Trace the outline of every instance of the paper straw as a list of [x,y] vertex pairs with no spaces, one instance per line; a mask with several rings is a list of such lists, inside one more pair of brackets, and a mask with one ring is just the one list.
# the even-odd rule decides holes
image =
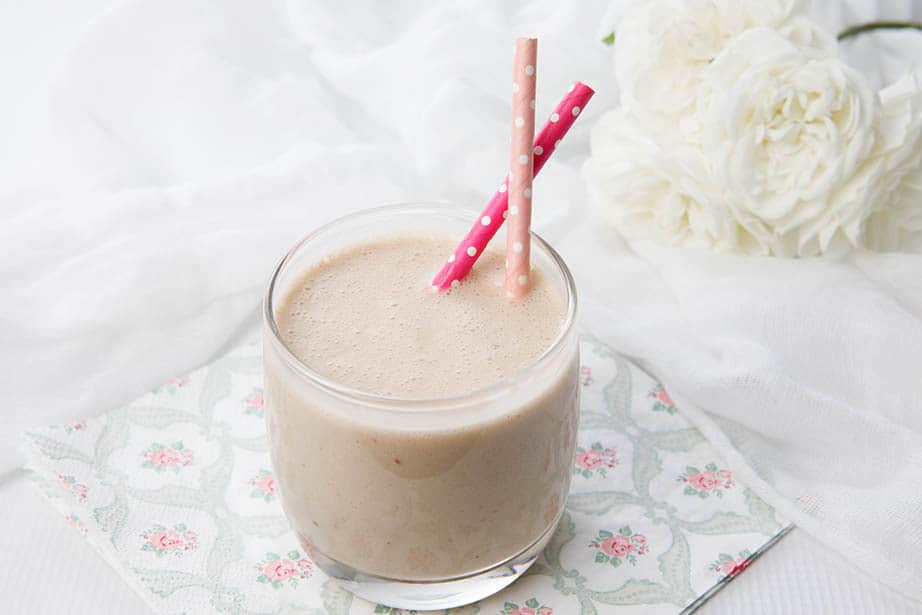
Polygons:
[[515,45],[515,53],[513,65],[512,132],[510,151],[510,165],[508,197],[508,217],[505,286],[508,295],[519,299],[527,293],[530,271],[530,237],[535,112],[537,40],[530,38],[517,38]]
[[[501,226],[507,214],[508,200],[508,177],[502,184],[489,202],[468,233],[433,280],[432,285],[441,290],[445,290],[463,280]],[[576,82],[557,106],[547,122],[535,138],[533,153],[534,176],[538,174],[550,156],[556,149],[594,93],[591,88],[580,82]]]

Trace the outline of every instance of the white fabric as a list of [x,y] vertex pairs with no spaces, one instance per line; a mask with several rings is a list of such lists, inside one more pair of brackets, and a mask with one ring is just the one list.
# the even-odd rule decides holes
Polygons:
[[[919,491],[920,382],[918,376],[922,265],[914,256],[860,255],[842,263],[741,261],[644,249],[638,257],[609,241],[590,243],[579,171],[591,123],[616,102],[607,47],[596,43],[614,17],[606,5],[538,0],[516,5],[469,1],[401,3],[399,10],[369,2],[131,2],[38,0],[5,8],[0,33],[0,402],[7,415],[0,439],[0,469],[20,463],[15,447],[22,428],[103,412],[206,360],[251,329],[270,266],[299,235],[349,210],[390,201],[447,198],[478,209],[501,178],[506,157],[509,42],[516,32],[539,35],[539,117],[543,117],[574,78],[594,85],[599,93],[536,184],[536,224],[578,268],[588,316],[605,319],[610,341],[647,363],[681,401],[710,411],[695,418],[716,440],[741,453],[736,469],[779,509],[867,572],[921,598]],[[868,35],[846,45],[847,57],[879,83],[890,82],[922,55],[922,35],[905,32]],[[922,19],[922,7],[910,0],[825,2],[814,9],[836,27],[874,17]],[[821,519],[800,513],[795,498],[802,504],[825,514]]]
[[[800,262],[671,252],[653,246],[639,246],[642,260],[613,254],[605,258],[609,271],[577,279],[589,299],[585,317],[603,326],[603,336],[627,354],[641,359],[654,373],[661,375],[676,401],[711,440],[723,445],[742,481],[805,530],[848,557],[854,566],[913,597],[922,591],[920,502],[922,479],[922,382],[918,377],[918,352],[922,347],[922,256],[862,254],[841,262]],[[582,258],[598,258],[598,245]],[[603,308],[601,298],[617,298]]]

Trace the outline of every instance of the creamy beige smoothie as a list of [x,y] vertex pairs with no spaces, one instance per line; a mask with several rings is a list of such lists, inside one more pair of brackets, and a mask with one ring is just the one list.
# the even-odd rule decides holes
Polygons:
[[289,278],[273,308],[280,343],[265,345],[267,417],[272,456],[286,514],[301,537],[323,556],[364,573],[392,579],[417,580],[458,577],[494,566],[526,550],[553,528],[568,494],[577,423],[578,365],[575,336],[559,348],[568,306],[566,292],[537,266],[528,295],[520,301],[508,300],[503,287],[504,255],[487,250],[464,282],[447,293],[434,292],[428,283],[456,245],[452,237],[414,234],[370,239],[330,253]]

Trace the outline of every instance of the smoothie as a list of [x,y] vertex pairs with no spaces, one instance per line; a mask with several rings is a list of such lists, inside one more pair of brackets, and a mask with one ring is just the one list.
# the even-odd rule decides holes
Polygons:
[[368,240],[334,251],[291,277],[272,308],[281,344],[266,344],[267,418],[272,456],[286,515],[303,540],[322,557],[344,567],[384,578],[415,581],[454,578],[496,566],[523,552],[553,529],[568,493],[577,424],[578,360],[574,338],[563,352],[549,353],[562,334],[567,310],[566,293],[536,266],[526,298],[512,302],[503,289],[504,254],[487,250],[465,281],[447,293],[433,292],[428,281],[456,245],[449,236],[399,235]]

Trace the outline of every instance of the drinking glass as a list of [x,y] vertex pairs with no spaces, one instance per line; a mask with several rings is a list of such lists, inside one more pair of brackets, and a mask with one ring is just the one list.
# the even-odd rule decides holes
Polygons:
[[[352,593],[374,602],[403,609],[443,609],[467,604],[497,592],[523,574],[547,544],[562,513],[569,487],[578,421],[578,347],[576,330],[577,300],[573,278],[560,256],[539,236],[532,234],[532,262],[567,306],[558,336],[539,358],[498,384],[457,395],[433,398],[388,397],[354,389],[326,377],[298,359],[286,345],[276,320],[276,308],[307,268],[342,249],[358,243],[398,235],[462,237],[478,214],[446,204],[418,203],[382,207],[349,215],[325,226],[303,239],[286,255],[273,274],[264,304],[264,353],[266,416],[271,455],[284,513],[318,567]],[[369,301],[374,297],[355,296],[354,301]],[[493,240],[505,245],[502,232]]]

